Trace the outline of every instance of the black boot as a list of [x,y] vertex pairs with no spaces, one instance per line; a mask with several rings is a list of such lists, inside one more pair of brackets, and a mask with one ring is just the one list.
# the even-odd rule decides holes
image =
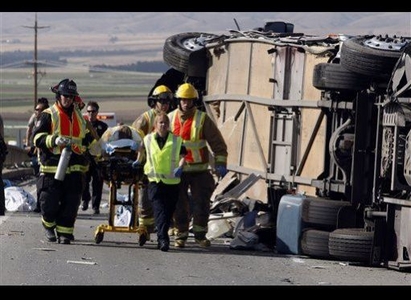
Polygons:
[[45,235],[48,241],[51,242],[56,242],[57,240],[54,228],[47,228],[43,229],[45,230]]
[[89,205],[89,201],[83,201],[82,204],[82,208],[81,206],[82,210],[82,211],[86,211],[87,210]]
[[58,243],[65,244],[70,244],[73,239],[74,241],[74,236],[71,234],[58,234]]
[[169,249],[169,242],[164,240],[159,240],[158,243],[157,248],[164,252],[167,252]]

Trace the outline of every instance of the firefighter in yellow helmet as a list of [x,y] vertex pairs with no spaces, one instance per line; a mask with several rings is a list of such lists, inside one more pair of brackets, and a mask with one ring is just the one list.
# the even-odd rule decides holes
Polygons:
[[[218,176],[224,177],[227,172],[226,166],[228,153],[225,141],[220,131],[214,122],[205,112],[201,111],[195,106],[195,102],[198,98],[198,92],[192,84],[188,83],[184,83],[178,87],[175,96],[178,102],[178,108],[169,113],[170,123],[170,131],[183,138],[183,144],[187,150],[179,190],[179,197],[174,215],[175,246],[181,248],[185,247],[185,243],[188,237],[190,219],[192,216],[193,222],[193,230],[195,242],[202,247],[206,247],[210,246],[210,241],[206,238],[207,228],[210,211],[210,200],[215,188],[215,183],[214,178],[209,169],[209,148],[214,159],[215,170]],[[189,196],[188,190],[190,190],[191,196]]]
[[[146,135],[154,131],[155,127],[155,117],[161,112],[168,113],[173,106],[174,97],[172,92],[166,85],[160,85],[154,88],[152,93],[148,98],[148,103],[151,108],[140,115],[136,119],[132,124],[132,127]],[[142,184],[139,192],[138,211],[140,231],[141,233],[139,237],[139,245],[143,246],[149,238],[150,234],[154,232],[155,226],[155,220],[151,203],[148,199],[147,188],[148,181],[146,176],[142,179]]]

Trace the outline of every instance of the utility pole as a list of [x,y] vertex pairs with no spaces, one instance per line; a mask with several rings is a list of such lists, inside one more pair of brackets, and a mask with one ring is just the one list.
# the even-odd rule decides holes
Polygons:
[[34,37],[34,62],[33,60],[34,70],[34,108],[36,107],[37,99],[38,98],[37,94],[38,86],[38,82],[37,77],[38,73],[37,69],[38,65],[37,56],[37,35],[38,29],[41,29],[49,27],[50,26],[38,26],[37,23],[37,11],[35,14],[35,23],[34,27],[24,26],[25,27],[34,29],[35,36]]

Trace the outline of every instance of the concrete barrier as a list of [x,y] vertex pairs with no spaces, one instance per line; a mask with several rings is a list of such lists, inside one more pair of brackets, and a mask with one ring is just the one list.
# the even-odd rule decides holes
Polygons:
[[34,169],[30,167],[26,168],[7,168],[2,170],[3,179],[7,179],[11,180],[29,176],[34,176]]
[[30,158],[26,150],[16,146],[12,145],[7,145],[8,149],[8,154],[4,163],[4,167],[12,166],[16,164],[21,166],[21,163],[27,162],[29,163],[30,162]]
[[32,167],[25,167],[30,165],[30,158],[27,154],[27,151],[19,147],[12,145],[8,145],[8,150],[9,152],[4,163],[2,172],[3,176],[3,179],[12,179],[24,177],[32,175],[34,176],[34,171]]

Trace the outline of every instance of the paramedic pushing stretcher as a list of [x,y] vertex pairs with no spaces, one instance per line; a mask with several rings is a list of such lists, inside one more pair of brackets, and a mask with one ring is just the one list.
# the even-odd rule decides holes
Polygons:
[[[42,112],[37,126],[33,133],[35,146],[40,150],[40,175],[37,182],[42,218],[42,222],[47,240],[51,242],[57,241],[68,245],[74,238],[73,232],[78,210],[80,203],[85,180],[85,173],[88,169],[88,161],[84,154],[86,149],[85,141],[89,140],[86,122],[74,100],[78,95],[76,82],[69,79],[64,79],[56,86],[51,89],[56,95],[56,102],[50,107]],[[63,182],[54,178],[63,149],[67,146],[71,148],[72,152]]]

